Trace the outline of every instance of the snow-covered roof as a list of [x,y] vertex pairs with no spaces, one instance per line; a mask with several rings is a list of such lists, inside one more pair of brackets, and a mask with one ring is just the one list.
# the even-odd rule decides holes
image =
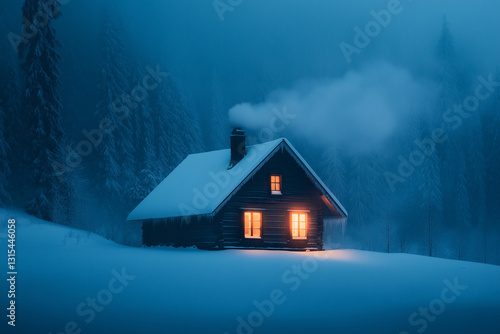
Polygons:
[[332,211],[336,211],[342,216],[347,217],[347,212],[336,198],[287,139],[281,138],[272,141],[247,147],[247,153],[239,163],[232,169],[227,169],[231,153],[229,149],[208,152],[190,155],[177,166],[128,216],[128,221],[135,221],[149,219],[177,217],[197,215],[212,215],[217,213],[225,204],[273,155],[281,149],[286,149],[304,170],[324,196],[323,200]]

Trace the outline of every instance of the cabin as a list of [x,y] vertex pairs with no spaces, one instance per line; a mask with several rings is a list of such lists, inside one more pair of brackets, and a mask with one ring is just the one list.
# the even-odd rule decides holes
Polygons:
[[202,249],[248,248],[294,250],[322,250],[324,225],[327,218],[346,219],[348,214],[346,210],[287,139],[283,138],[247,147],[244,130],[237,128],[232,131],[230,138],[230,149],[188,155],[128,216],[128,221],[142,223],[143,245],[195,246]]

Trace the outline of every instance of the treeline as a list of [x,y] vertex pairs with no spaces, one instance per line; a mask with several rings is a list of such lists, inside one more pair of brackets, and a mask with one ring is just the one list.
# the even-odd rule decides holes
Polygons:
[[[40,0],[26,0],[19,21],[27,25],[36,13],[45,13],[49,20],[28,37],[23,39],[17,54],[12,51],[0,69],[0,206],[22,208],[43,219],[92,231],[121,242],[132,243],[141,230],[128,231],[125,216],[188,154],[227,147],[229,130],[227,110],[232,106],[221,74],[214,68],[209,82],[202,83],[212,101],[204,110],[198,111],[194,100],[162,60],[150,60],[128,42],[127,33],[112,7],[104,7],[100,36],[98,86],[89,85],[83,92],[66,91],[66,96],[60,96],[59,76],[74,76],[74,83],[92,75],[80,72],[60,73],[61,61],[58,51],[65,49],[57,39],[53,24],[59,8],[42,6]],[[500,264],[500,94],[500,73],[476,77],[466,71],[474,65],[464,62],[456,52],[451,34],[445,22],[440,38],[436,40],[435,66],[430,73],[440,90],[437,102],[433,107],[415,114],[414,120],[382,149],[371,152],[348,152],[338,145],[300,151],[350,212],[344,240],[335,240],[337,246],[391,252],[406,252]],[[262,59],[263,72],[253,95],[265,96],[276,87],[279,79],[266,59]],[[94,108],[84,111],[73,103],[77,94],[87,96]]]
[[[191,102],[183,93],[177,81],[163,62],[150,63],[140,59],[132,59],[130,55],[136,53],[127,42],[127,35],[112,7],[105,6],[101,31],[101,56],[99,84],[90,96],[98,96],[94,110],[75,117],[75,110],[64,106],[59,92],[60,62],[59,50],[64,47],[57,38],[53,23],[60,15],[60,9],[56,1],[25,0],[19,21],[24,23],[23,32],[31,29],[31,33],[22,37],[2,71],[0,106],[0,206],[21,208],[42,219],[93,231],[120,242],[130,242],[135,237],[128,234],[125,222],[127,214],[188,154],[204,150],[198,114]],[[84,119],[86,124],[95,124],[91,127],[78,129],[78,125],[64,127],[63,119]],[[41,16],[48,18],[42,23],[31,19]]]
[[445,21],[436,49],[434,79],[440,90],[435,107],[418,114],[401,136],[392,139],[388,147],[376,152],[364,153],[344,152],[341,147],[329,147],[322,157],[322,174],[328,184],[347,207],[350,214],[347,224],[344,247],[358,247],[363,249],[393,252],[405,252],[500,264],[500,128],[500,72],[470,78],[466,70],[471,64],[464,63],[456,53],[452,35]]

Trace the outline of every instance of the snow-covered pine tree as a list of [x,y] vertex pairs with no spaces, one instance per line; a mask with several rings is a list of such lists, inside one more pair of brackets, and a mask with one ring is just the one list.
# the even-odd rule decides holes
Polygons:
[[158,161],[157,168],[160,176],[164,178],[180,163],[183,158],[184,145],[180,133],[183,129],[179,127],[182,122],[178,113],[173,107],[171,90],[176,90],[168,76],[160,85],[158,89],[158,93],[157,102],[155,110],[156,128],[155,126],[157,154]]
[[25,29],[33,29],[37,32],[22,45],[20,49],[21,54],[24,58],[23,66],[26,74],[23,110],[29,123],[26,135],[30,143],[27,155],[27,162],[30,166],[30,173],[32,193],[26,206],[29,213],[46,220],[51,220],[53,216],[54,203],[59,187],[59,179],[55,174],[54,163],[62,162],[62,143],[63,133],[61,123],[61,111],[62,107],[57,89],[59,82],[59,71],[57,66],[61,58],[55,49],[61,44],[56,38],[56,32],[52,26],[53,20],[60,15],[57,2],[47,4],[38,0],[25,0],[22,10],[23,17],[29,21],[39,13],[43,13],[46,20],[44,25],[33,23]]
[[24,204],[18,202],[20,190],[25,186],[22,183],[25,174],[21,172],[23,157],[23,147],[21,142],[23,139],[21,125],[21,119],[22,115],[20,106],[22,94],[15,59],[11,59],[7,64],[4,79],[1,83],[0,98],[0,137],[0,201],[0,205],[4,205],[9,203],[22,206]]
[[158,165],[162,176],[166,177],[187,155],[199,152],[203,150],[200,126],[198,116],[187,100],[182,94],[171,74],[161,83],[158,90],[157,108],[156,109],[157,129]]
[[[133,135],[135,147],[135,177],[129,187],[129,192],[134,205],[137,204],[149,194],[160,181],[157,168],[157,160],[155,142],[156,144],[156,134],[153,116],[153,111],[150,106],[150,95],[146,99],[139,104],[132,117],[133,125]],[[145,74],[141,70],[137,70],[138,77],[143,78]],[[142,79],[137,78],[138,85]]]
[[[485,176],[486,167],[484,154],[485,152],[483,140],[483,131],[480,116],[480,109],[470,114],[469,118],[465,120],[463,133],[465,160],[467,195],[469,205],[467,208],[469,211],[469,218],[468,224],[483,232],[477,235],[470,233],[465,234],[463,238],[467,237],[468,241],[460,240],[467,244],[471,244],[481,245],[487,238],[488,223],[486,220],[486,199]],[[459,211],[456,218],[459,222],[463,220],[463,217],[459,216]],[[484,247],[475,247],[477,252],[484,250]],[[459,224],[458,228],[460,233],[464,231]],[[486,254],[484,251],[483,258]],[[481,260],[477,258],[473,260]],[[458,254],[463,256],[465,254]]]
[[471,211],[474,212],[473,219],[471,223],[476,226],[481,226],[485,218],[486,210],[486,199],[484,177],[485,167],[484,146],[482,140],[482,129],[478,111],[470,115],[472,116],[467,120],[466,143],[466,159],[467,179],[466,181],[470,199]]
[[350,212],[349,221],[349,225],[352,229],[353,233],[363,242],[363,248],[371,250],[375,249],[377,242],[375,222],[376,224],[385,212],[385,206],[383,205],[382,184],[385,186],[384,180],[381,172],[378,168],[380,163],[379,158],[376,154],[370,153],[366,154],[355,152],[351,159],[349,178],[346,198]]
[[23,196],[22,192],[27,187],[25,178],[26,172],[25,155],[25,148],[29,146],[24,135],[27,132],[24,126],[27,122],[24,118],[24,114],[21,107],[22,93],[17,63],[14,58],[7,64],[6,73],[2,85],[0,98],[3,102],[3,108],[5,113],[4,124],[4,138],[10,149],[8,156],[8,162],[11,172],[7,181],[7,188],[12,197],[14,204],[20,207],[24,205],[22,201]]
[[455,198],[454,202],[455,206],[455,222],[458,238],[458,260],[464,260],[466,239],[468,239],[468,235],[467,231],[470,226],[471,213],[470,212],[470,202],[468,193],[466,176],[467,172],[465,166],[466,163],[464,153],[460,152],[457,161],[458,162],[457,169],[461,174],[457,176],[459,181],[455,189]]
[[420,192],[422,196],[421,206],[423,219],[421,226],[423,230],[424,239],[424,243],[427,247],[427,254],[431,256],[435,255],[436,234],[440,223],[442,219],[443,210],[442,205],[442,187],[440,175],[440,166],[439,157],[437,154],[433,154],[427,158],[421,168],[422,180],[421,178]]
[[125,191],[126,187],[135,176],[134,171],[133,156],[134,152],[132,142],[131,119],[134,104],[129,95],[131,89],[129,64],[126,55],[123,32],[116,17],[111,14],[111,10],[106,6],[102,40],[103,59],[99,89],[101,96],[96,108],[95,116],[99,120],[108,119],[111,123],[114,130],[110,133],[104,134],[102,143],[98,147],[99,158],[97,164],[95,182],[106,207],[110,213],[115,212],[123,215],[129,206],[129,194]]
[[[483,224],[484,248],[485,248],[484,255],[487,256],[488,245],[495,239],[490,237],[490,233],[496,233],[500,240],[500,147],[500,90],[497,89],[494,94],[483,116],[482,122],[483,126],[483,138],[485,157],[485,179],[486,207],[487,213]],[[500,70],[495,73],[495,81],[500,81]],[[496,250],[492,250],[494,253]]]
[[[319,169],[322,173],[322,179],[340,201],[343,202],[346,195],[346,171],[344,161],[343,162],[344,157],[338,146],[334,142],[330,145],[328,145],[321,156]],[[325,244],[328,244],[336,242],[341,242],[344,236],[343,233],[346,220],[342,220],[341,225],[331,223],[325,224],[324,239],[325,237]],[[310,161],[318,160],[316,158]],[[338,229],[342,226],[342,230]]]
[[[448,110],[454,110],[455,105],[460,105],[462,92],[462,76],[459,67],[453,39],[445,17],[444,17],[441,35],[436,50],[436,55],[439,67],[437,73],[436,80],[440,90],[436,109],[434,114],[430,118],[429,125],[430,129],[441,127],[443,116]],[[463,172],[456,169],[459,165],[456,160],[460,152],[465,149],[459,141],[459,130],[463,131],[463,129],[453,130],[447,123],[443,123],[449,139],[438,147],[442,188],[443,213],[444,223],[451,224],[455,221],[454,202],[454,189],[461,180],[456,177]]]
[[187,98],[182,87],[178,81],[176,81],[174,77],[170,76],[166,79],[172,80],[172,84],[175,89],[170,91],[172,93],[173,109],[177,111],[180,117],[181,122],[180,126],[181,132],[181,136],[185,144],[184,150],[182,158],[183,159],[188,155],[194,153],[198,153],[204,150],[204,147],[202,137],[202,133],[199,116],[193,105],[192,100]]
[[369,206],[370,201],[366,187],[367,187],[367,182],[364,171],[365,167],[363,164],[363,159],[358,152],[351,157],[348,185],[347,203],[350,211],[349,220],[349,225],[355,232],[360,231],[363,225],[371,218]]
[[225,110],[223,93],[218,72],[214,67],[212,75],[212,115],[210,127],[211,141],[213,149],[223,149],[228,147],[229,136],[230,130],[227,110]]
[[346,169],[343,160],[343,155],[339,147],[335,143],[331,143],[333,144],[327,146],[322,156],[323,166],[323,173],[324,177],[322,178],[326,184],[333,192],[338,199],[342,202],[346,195]]
[[[408,252],[411,243],[418,240],[413,236],[419,236],[422,231],[421,227],[423,220],[423,216],[422,211],[416,203],[422,203],[422,194],[420,189],[422,181],[422,168],[416,168],[412,175],[405,179],[404,184],[397,188],[393,195],[396,203],[402,203],[396,215],[399,219],[399,225],[397,228],[397,238],[399,242],[399,250],[402,252]],[[422,131],[422,123],[421,119],[414,115],[406,132],[406,136],[402,141],[402,148],[401,152],[413,152],[415,149],[415,139],[420,138]],[[395,199],[401,199],[401,202]]]

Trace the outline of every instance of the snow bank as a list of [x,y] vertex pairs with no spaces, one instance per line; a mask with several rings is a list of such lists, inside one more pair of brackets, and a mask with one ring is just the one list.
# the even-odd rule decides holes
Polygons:
[[[258,251],[244,250],[204,251],[193,249],[153,248],[134,248],[118,245],[93,234],[39,221],[23,214],[0,211],[1,227],[9,214],[18,220],[17,242],[18,288],[16,302],[18,306],[17,329],[7,328],[5,318],[2,324],[2,333],[203,333],[430,333],[500,333],[498,314],[500,308],[500,267],[489,265],[400,254],[386,254],[349,250],[314,252]],[[0,242],[4,251],[6,238],[2,235]],[[8,288],[3,282],[2,292]]]

